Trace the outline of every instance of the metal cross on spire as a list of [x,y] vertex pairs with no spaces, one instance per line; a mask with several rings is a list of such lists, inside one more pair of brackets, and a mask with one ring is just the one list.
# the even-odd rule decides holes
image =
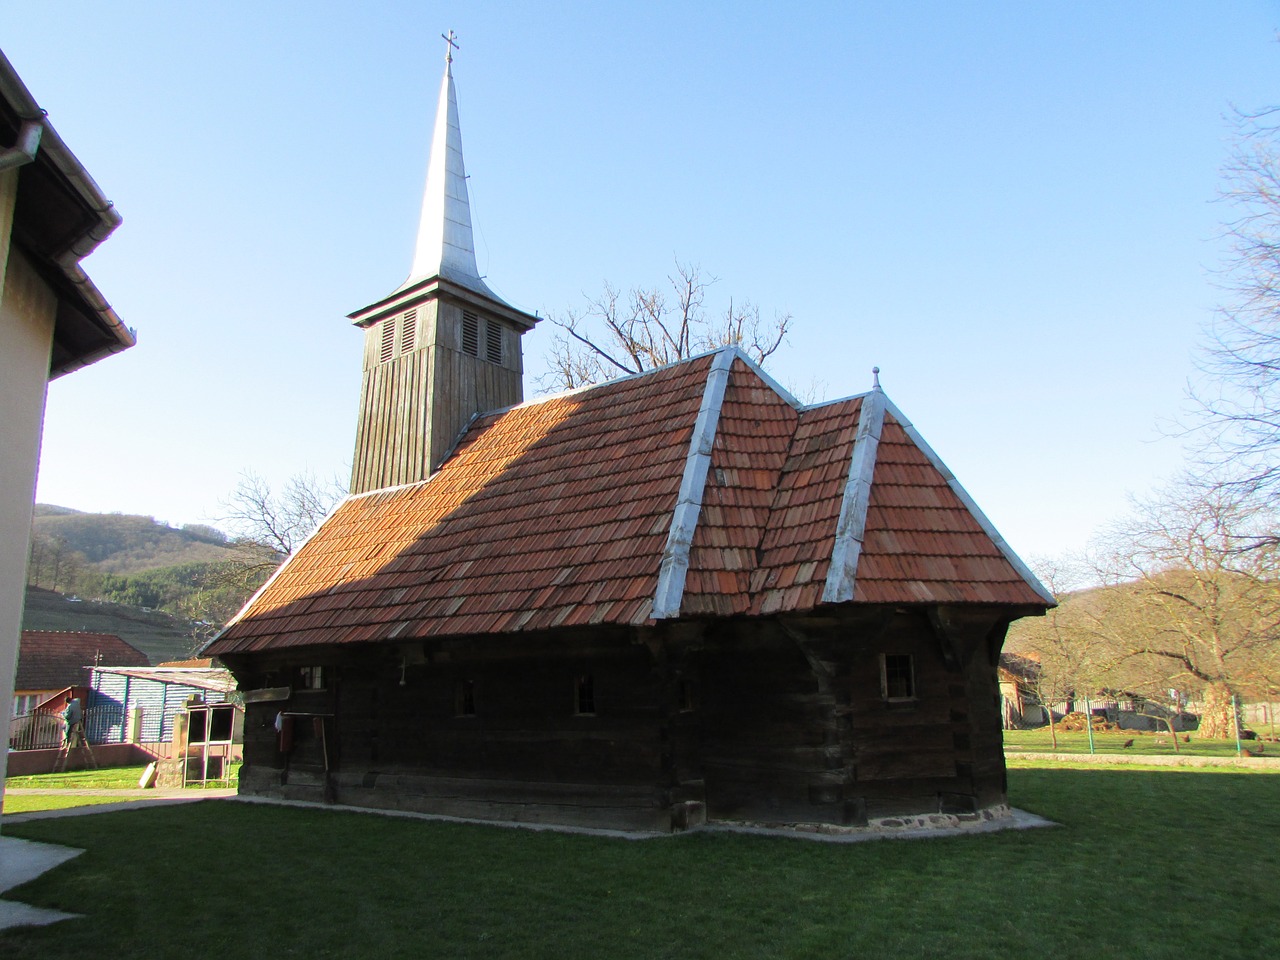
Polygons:
[[446,40],[446,61],[449,65],[453,62],[452,51],[460,48],[456,41],[456,35],[452,29],[446,34],[441,34],[441,37]]

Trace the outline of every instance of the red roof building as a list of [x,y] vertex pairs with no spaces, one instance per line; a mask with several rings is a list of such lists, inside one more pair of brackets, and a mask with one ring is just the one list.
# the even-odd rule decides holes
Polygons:
[[148,667],[149,661],[146,655],[115,635],[102,633],[23,630],[21,636],[16,673],[13,716],[28,713],[47,698],[67,688],[89,686],[92,669],[96,666]]
[[243,792],[477,817],[667,831],[711,820],[823,825],[828,829],[984,821],[1007,814],[996,665],[1008,623],[1054,603],[883,390],[811,407],[799,404],[734,347],[558,397],[521,404],[519,344],[536,319],[497,300],[475,273],[452,76],[446,69],[434,151],[448,146],[443,174],[433,159],[413,275],[395,294],[352,316],[366,340],[352,494],[204,650],[231,668],[247,701]]
[[[671,367],[477,419],[439,472],[426,481],[349,498],[208,649],[214,655],[291,647],[505,634],[608,624],[640,627],[675,618],[810,613],[827,603],[898,604],[999,604],[1038,610],[1048,599],[901,414],[880,392],[810,408],[798,408],[734,348],[728,349]],[[882,426],[862,442],[869,446],[869,497],[850,475],[857,431],[878,406]]]

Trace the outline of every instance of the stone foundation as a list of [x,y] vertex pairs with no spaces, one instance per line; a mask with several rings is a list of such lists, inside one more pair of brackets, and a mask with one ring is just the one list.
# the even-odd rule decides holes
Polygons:
[[993,823],[1012,818],[1012,809],[1006,804],[1000,804],[971,813],[937,813],[870,819],[865,826],[849,826],[821,823],[780,823],[713,820],[707,822],[709,826],[792,832],[798,834],[812,834],[826,836],[848,836],[852,837],[869,835],[890,836],[926,831],[981,829]]

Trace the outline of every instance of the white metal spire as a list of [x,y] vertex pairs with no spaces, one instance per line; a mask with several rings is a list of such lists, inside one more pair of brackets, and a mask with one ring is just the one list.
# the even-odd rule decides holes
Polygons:
[[477,269],[456,96],[451,69],[452,51],[457,45],[451,30],[446,38],[446,63],[438,103],[425,188],[411,274],[405,286],[437,275],[490,297],[495,297],[481,279]]

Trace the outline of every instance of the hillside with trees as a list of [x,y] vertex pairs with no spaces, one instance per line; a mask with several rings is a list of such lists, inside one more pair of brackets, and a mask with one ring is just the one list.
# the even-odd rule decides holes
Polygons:
[[153,664],[187,658],[204,639],[204,630],[189,622],[159,610],[145,610],[140,607],[99,601],[74,599],[52,591],[27,587],[23,621],[24,630],[73,631],[114,634],[143,652]]
[[1133,699],[1151,705],[1155,718],[1173,716],[1192,706],[1200,718],[1199,736],[1210,738],[1234,738],[1241,702],[1273,702],[1280,693],[1280,550],[1273,533],[1276,516],[1245,489],[1228,485],[1207,486],[1183,482],[1135,504],[1133,515],[1113,525],[1081,562],[1090,588],[1058,592],[1059,605],[1044,617],[1021,620],[1011,628],[1005,650],[1037,662],[1035,695],[1043,702],[1059,702],[1076,696]]
[[82,605],[64,609],[54,602],[29,603],[25,626],[34,629],[91,629],[75,624],[82,620],[115,617],[126,621],[119,630],[96,624],[92,629],[117,633],[134,643],[131,624],[141,624],[150,614],[167,615],[173,623],[160,625],[162,635],[176,631],[187,639],[179,656],[208,637],[236,612],[283,558],[281,554],[248,538],[232,538],[214,527],[196,524],[175,528],[146,516],[88,513],[47,505],[36,506],[27,581],[29,589],[62,596]]
[[233,548],[227,535],[208,525],[189,525],[176,529],[147,516],[89,513],[37,504],[33,526],[33,561],[37,580],[53,574],[53,565],[61,549],[101,573],[127,574],[145,570],[196,563],[218,562],[227,559]]

